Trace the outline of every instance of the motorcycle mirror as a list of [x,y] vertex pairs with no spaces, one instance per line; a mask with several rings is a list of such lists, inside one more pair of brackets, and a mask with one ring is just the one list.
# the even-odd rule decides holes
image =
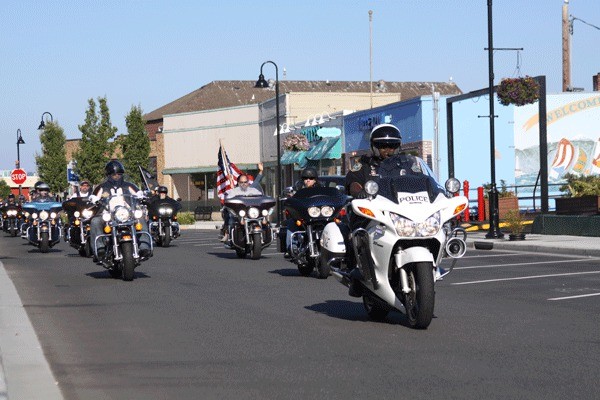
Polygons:
[[368,195],[372,196],[376,195],[379,189],[379,188],[378,184],[374,181],[370,181],[372,180],[365,182],[365,191]]
[[453,194],[457,193],[460,189],[461,185],[459,180],[455,178],[450,178],[445,182],[445,187],[447,191]]

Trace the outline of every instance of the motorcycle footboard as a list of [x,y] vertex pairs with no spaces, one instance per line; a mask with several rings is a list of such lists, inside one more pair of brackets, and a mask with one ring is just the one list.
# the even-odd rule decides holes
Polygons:
[[371,256],[370,239],[367,231],[361,228],[359,228],[353,232],[352,237],[354,251],[358,268],[360,271],[364,279],[371,282],[375,290],[378,288],[379,284],[376,277],[375,270],[375,266]]

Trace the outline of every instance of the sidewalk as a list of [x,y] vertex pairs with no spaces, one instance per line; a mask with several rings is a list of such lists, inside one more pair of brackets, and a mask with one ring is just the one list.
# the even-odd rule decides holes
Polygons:
[[557,235],[526,234],[526,240],[518,241],[509,241],[507,232],[503,239],[485,239],[487,232],[483,231],[477,231],[467,233],[467,246],[470,250],[474,248],[488,250],[492,249],[499,250],[513,250],[544,253],[566,254],[595,257],[600,257],[600,237],[577,236]]

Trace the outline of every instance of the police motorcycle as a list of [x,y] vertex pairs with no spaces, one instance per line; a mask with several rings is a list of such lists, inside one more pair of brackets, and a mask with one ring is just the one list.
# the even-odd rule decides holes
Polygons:
[[2,224],[2,229],[7,233],[15,238],[20,231],[23,220],[23,215],[22,210],[20,205],[16,204],[10,204],[8,203],[1,207],[0,220]]
[[31,244],[39,248],[42,253],[47,253],[51,247],[59,243],[62,236],[62,223],[60,217],[60,213],[62,209],[62,203],[51,200],[46,201],[38,201],[28,202],[23,204],[23,212],[28,221],[23,224],[24,236]]
[[75,197],[62,203],[62,207],[68,218],[69,224],[65,229],[64,239],[72,247],[78,250],[79,255],[87,258],[92,256],[92,249],[90,232],[91,228],[90,224],[92,216],[94,215],[96,207],[90,202],[88,197]]
[[273,239],[273,230],[267,218],[272,214],[276,203],[275,199],[268,196],[261,195],[257,196],[238,196],[226,199],[224,203],[225,211],[230,213],[234,223],[227,227],[229,236],[226,246],[235,250],[238,258],[245,258],[249,253],[251,259],[255,260],[261,257],[262,250],[270,245]]
[[[142,230],[143,226],[141,221],[146,218],[146,211],[142,200],[131,194],[122,192],[122,190],[112,191],[103,196],[95,203],[104,224],[103,233],[97,236],[92,244],[92,248],[98,262],[105,267],[113,278],[121,278],[125,281],[130,281],[134,279],[134,269],[147,259],[140,254],[139,244],[141,236],[146,235],[150,244],[150,252],[152,252],[152,239],[149,233]],[[103,257],[98,257],[98,247],[104,247],[105,253]]]
[[162,247],[169,247],[171,240],[180,236],[180,228],[179,223],[177,220],[177,213],[181,208],[181,204],[177,201],[171,198],[159,199],[161,198],[154,198],[149,203],[147,207],[149,222],[149,230],[155,242]]
[[348,203],[351,198],[345,195],[334,187],[315,187],[299,189],[293,196],[284,200],[284,211],[287,218],[292,220],[294,225],[299,229],[288,235],[290,260],[296,264],[301,275],[308,276],[316,269],[318,279],[326,279],[330,273],[328,262],[321,263],[320,240],[323,229],[330,222],[335,221],[339,222],[345,214],[344,206]]
[[[350,287],[349,295],[363,298],[363,304],[370,318],[377,320],[384,319],[391,310],[397,310],[406,314],[410,327],[426,330],[434,314],[434,284],[452,271],[456,261],[464,255],[466,234],[462,228],[453,228],[452,221],[467,208],[469,202],[465,196],[454,196],[460,188],[460,182],[452,177],[446,182],[445,189],[437,182],[423,160],[416,158],[416,163],[403,163],[400,169],[391,167],[394,157],[382,162],[378,175],[365,184],[367,199],[353,199],[351,203],[352,217],[361,217],[348,235],[350,239],[347,243],[339,226],[334,223],[327,224],[321,237],[323,260],[331,265],[332,273],[342,284]],[[351,271],[343,266],[353,257],[357,267]],[[444,270],[441,265],[444,260],[452,260],[448,270]]]

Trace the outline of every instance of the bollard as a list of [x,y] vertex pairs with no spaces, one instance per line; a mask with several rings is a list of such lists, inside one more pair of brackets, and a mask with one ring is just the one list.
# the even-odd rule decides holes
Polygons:
[[[468,201],[469,197],[469,183],[466,179],[463,183],[464,194]],[[464,218],[466,222],[469,222],[470,220],[470,210],[468,205],[464,212]],[[469,203],[466,204],[469,205]]]
[[478,199],[478,221],[481,221],[480,222],[485,220],[485,207],[484,192],[484,188],[482,187],[478,187],[477,190],[478,196],[477,201]]

